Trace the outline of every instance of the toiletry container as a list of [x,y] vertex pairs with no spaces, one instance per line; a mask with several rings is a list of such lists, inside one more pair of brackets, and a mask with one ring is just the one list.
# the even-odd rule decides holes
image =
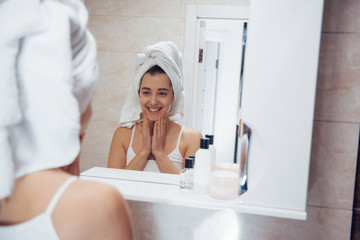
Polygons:
[[209,188],[208,193],[211,197],[219,199],[227,200],[236,199],[238,191],[239,171],[239,164],[228,162],[221,162],[216,164],[212,171],[210,175]]
[[219,170],[226,170],[231,171],[237,174],[239,174],[239,169],[240,167],[238,163],[226,162],[218,162],[220,163],[216,163],[213,169],[214,171]]
[[210,177],[208,195],[209,195],[214,198],[226,200],[236,199],[238,191],[238,174],[233,171],[227,170],[214,170],[216,171],[212,171]]
[[207,138],[204,138],[200,139],[200,149],[196,152],[195,157],[196,161],[194,167],[194,192],[200,193],[204,194],[207,193],[209,180],[210,176],[211,166],[211,154],[209,150],[209,139]]
[[180,189],[193,189],[193,160],[192,158],[189,158],[185,159],[185,168],[180,171]]
[[189,155],[189,157],[187,158],[193,159],[193,167],[195,163],[195,155]]
[[216,162],[216,150],[214,144],[214,135],[206,134],[208,135],[204,135],[206,136],[204,137],[209,139],[209,149],[211,153],[211,162],[212,168],[211,166],[212,170],[215,166]]

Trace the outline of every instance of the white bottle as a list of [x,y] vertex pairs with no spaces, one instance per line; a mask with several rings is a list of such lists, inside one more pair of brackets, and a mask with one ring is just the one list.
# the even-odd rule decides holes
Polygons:
[[214,144],[214,135],[213,135],[208,134],[204,136],[209,139],[209,149],[211,153],[211,169],[215,169],[214,168],[216,164],[216,150]]
[[203,194],[207,193],[209,180],[210,179],[211,165],[211,154],[209,150],[209,139],[207,138],[202,138],[200,141],[200,150],[199,148],[195,155],[194,176],[194,192],[195,192]]

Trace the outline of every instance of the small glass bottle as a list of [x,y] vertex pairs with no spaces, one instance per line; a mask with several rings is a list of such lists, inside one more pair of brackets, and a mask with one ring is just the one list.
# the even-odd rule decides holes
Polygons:
[[180,189],[193,189],[193,160],[192,158],[189,158],[185,159],[185,168],[180,171]]
[[193,160],[192,165],[193,169],[194,168],[195,162],[195,155],[189,155],[188,159],[189,158]]

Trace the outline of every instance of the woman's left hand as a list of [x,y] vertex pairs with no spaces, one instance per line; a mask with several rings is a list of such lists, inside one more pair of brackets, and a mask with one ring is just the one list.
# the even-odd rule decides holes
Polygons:
[[152,144],[152,152],[155,157],[156,158],[162,155],[164,151],[165,140],[166,130],[166,126],[167,114],[165,113],[161,115],[160,115],[157,121],[155,122],[153,131]]

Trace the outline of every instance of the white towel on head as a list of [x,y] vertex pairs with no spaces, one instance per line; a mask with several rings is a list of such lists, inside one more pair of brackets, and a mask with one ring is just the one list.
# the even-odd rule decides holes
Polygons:
[[169,118],[174,121],[180,121],[183,117],[184,99],[183,76],[183,67],[182,56],[175,44],[168,41],[164,41],[149,46],[144,49],[143,53],[137,55],[137,64],[135,76],[133,84],[129,89],[128,94],[121,112],[120,121],[119,120],[120,126],[131,128],[134,125],[142,121],[142,112],[138,93],[142,76],[152,67],[157,65],[163,69],[170,79],[174,93],[174,99],[169,112]]
[[87,19],[87,12],[81,1],[73,0],[53,1],[25,0],[10,0],[0,2],[0,23],[0,36],[0,91],[0,199],[11,194],[15,178],[37,171],[65,166],[74,161],[79,152],[80,113],[84,111],[88,105],[97,80],[96,46],[93,37],[86,29]]

